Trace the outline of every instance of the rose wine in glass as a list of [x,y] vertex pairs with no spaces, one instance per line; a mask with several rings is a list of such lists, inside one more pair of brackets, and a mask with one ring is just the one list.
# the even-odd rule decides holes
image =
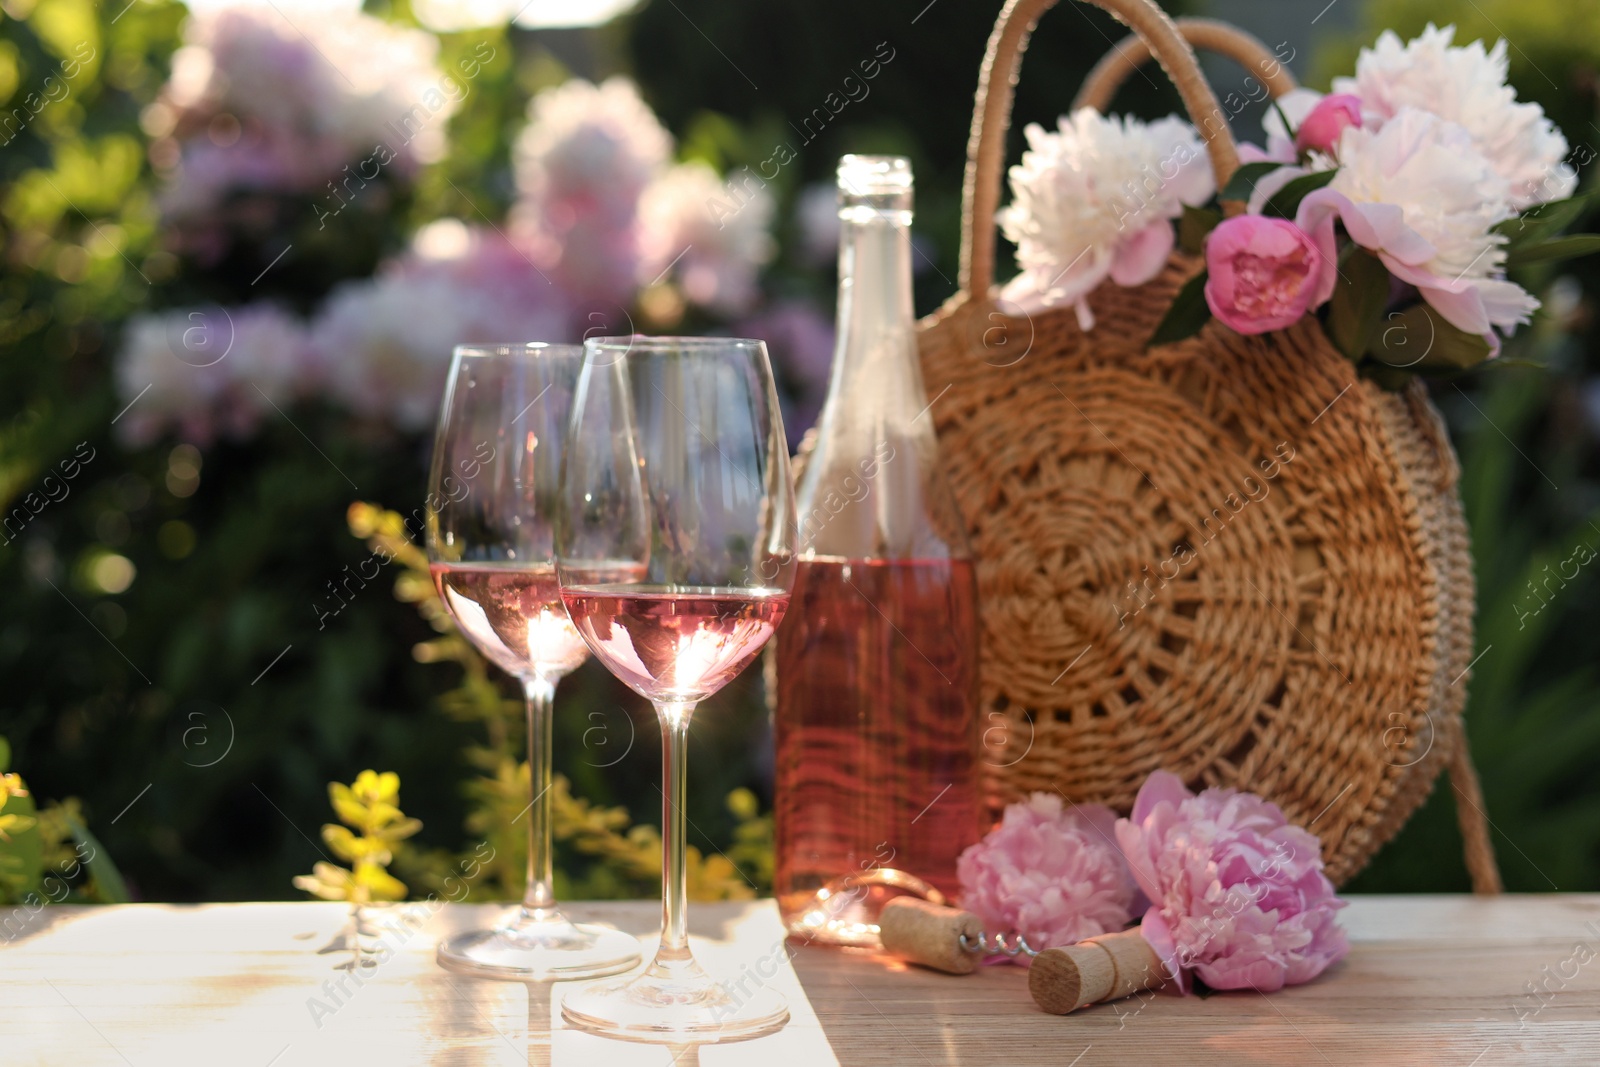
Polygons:
[[[639,947],[633,938],[609,927],[573,924],[559,911],[553,895],[549,792],[551,780],[551,710],[556,683],[585,659],[588,650],[562,605],[554,565],[553,533],[562,450],[582,350],[574,346],[531,345],[459,346],[455,352],[437,430],[426,510],[429,567],[440,596],[462,634],[487,658],[522,684],[527,705],[530,803],[526,813],[528,838],[527,886],[521,908],[498,927],[459,934],[437,946],[440,965],[475,976],[520,980],[593,977],[618,973],[639,962]],[[586,573],[592,582],[635,581],[643,569],[631,560],[599,560]]]
[[799,562],[791,607],[776,639],[775,890],[785,923],[796,938],[834,944],[875,944],[877,912],[901,890],[957,892],[956,858],[980,836],[977,709],[978,629],[975,576],[966,530],[940,469],[929,400],[920,375],[911,298],[911,172],[899,157],[845,156],[838,171],[841,240],[837,346],[828,395],[798,492]]
[[[565,996],[562,1016],[575,1027],[624,1039],[699,1044],[758,1036],[785,1025],[789,1012],[781,996],[767,986],[724,988],[696,963],[687,940],[683,810],[687,730],[697,705],[743,671],[776,630],[785,612],[794,576],[795,521],[787,449],[765,345],[735,338],[591,338],[577,387],[562,479],[556,568],[563,601],[578,632],[599,661],[656,708],[663,734],[663,926],[659,951],[644,972],[630,980],[590,985]],[[643,568],[636,578],[595,580],[596,561],[627,561]]]

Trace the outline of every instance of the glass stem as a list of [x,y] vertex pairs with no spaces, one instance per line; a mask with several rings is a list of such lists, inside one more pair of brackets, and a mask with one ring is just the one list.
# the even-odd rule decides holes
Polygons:
[[549,796],[552,779],[552,710],[555,682],[541,675],[523,679],[527,713],[527,748],[530,773],[530,802],[527,812],[528,822],[527,877],[522,912],[525,919],[542,920],[557,916],[553,888],[552,840]]
[[656,706],[662,729],[662,775],[663,787],[662,833],[663,909],[662,933],[656,962],[686,961],[691,957],[687,939],[686,912],[685,816],[684,812],[687,729],[695,704],[662,702]]

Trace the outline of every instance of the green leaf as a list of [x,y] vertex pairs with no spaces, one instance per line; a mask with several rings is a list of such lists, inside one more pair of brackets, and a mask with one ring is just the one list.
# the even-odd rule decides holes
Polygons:
[[1359,362],[1376,341],[1376,332],[1390,294],[1390,275],[1381,262],[1369,253],[1352,245],[1341,261],[1325,324],[1330,339],[1338,350],[1354,362]]
[[[38,827],[33,797],[25,793],[12,793],[0,808],[0,816],[17,817],[7,820],[14,825],[5,839],[0,839],[0,903],[20,903],[27,894],[38,890],[43,873],[43,845]],[[23,829],[14,828],[19,824],[27,828]]]
[[1293,218],[1301,201],[1307,194],[1328,184],[1337,173],[1335,169],[1310,173],[1294,178],[1270,197],[1262,207],[1262,213],[1268,216],[1289,219]]
[[1583,233],[1557,237],[1538,243],[1525,243],[1517,245],[1508,252],[1505,263],[1508,269],[1540,262],[1553,262],[1592,254],[1600,251],[1600,234]]
[[1244,201],[1248,199],[1259,179],[1268,173],[1285,165],[1274,161],[1265,161],[1241,165],[1232,175],[1218,196],[1219,200]]
[[103,903],[128,903],[129,895],[124,880],[119,870],[104,847],[85,825],[69,815],[68,822],[74,840],[82,853],[86,852],[89,858],[85,862],[93,881],[97,896]]
[[1390,368],[1423,372],[1464,369],[1476,366],[1488,359],[1491,349],[1489,341],[1483,336],[1468,333],[1449,323],[1436,311],[1423,302],[1387,317],[1382,333],[1370,353],[1376,361]]
[[0,773],[5,773],[9,768],[11,756],[11,748],[7,739],[2,735],[0,735]]
[[1146,345],[1147,348],[1182,340],[1196,334],[1211,319],[1211,312],[1203,294],[1209,272],[1202,270],[1179,290],[1166,314],[1155,329]]
[[1400,392],[1409,384],[1413,376],[1406,371],[1368,360],[1359,367],[1360,377],[1373,381],[1381,388],[1389,392]]
[[1574,197],[1532,206],[1513,218],[1502,221],[1493,227],[1492,232],[1508,237],[1507,250],[1514,250],[1524,245],[1540,242],[1552,238],[1582,215],[1589,206],[1599,186]]
[[1290,122],[1280,103],[1276,98],[1271,101],[1271,108],[1278,116],[1283,125],[1288,138],[1292,141],[1296,139],[1298,131],[1294,124]]
[[1218,211],[1207,208],[1198,208],[1185,205],[1178,226],[1178,243],[1182,250],[1195,256],[1202,252],[1206,236],[1222,221],[1223,215]]

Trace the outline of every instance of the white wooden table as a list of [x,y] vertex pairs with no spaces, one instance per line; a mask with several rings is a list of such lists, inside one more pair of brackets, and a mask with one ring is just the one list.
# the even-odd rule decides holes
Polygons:
[[[1272,995],[1229,993],[1202,999],[1160,995],[1055,1018],[1034,1008],[1021,969],[999,965],[959,978],[912,969],[865,952],[798,948],[791,967],[772,903],[692,905],[690,931],[703,962],[718,977],[775,969],[771,983],[788,998],[794,1020],[779,1034],[732,1045],[672,1048],[609,1041],[563,1027],[559,999],[570,986],[483,982],[448,974],[433,964],[433,945],[444,934],[490,921],[502,910],[492,906],[405,906],[382,918],[387,956],[360,985],[336,965],[351,958],[343,951],[322,952],[347,925],[343,906],[317,903],[152,905],[0,911],[0,1065],[293,1067],[297,1065],[512,1064],[1056,1064],[1435,1064],[1439,1065],[1600,1064],[1600,894],[1481,899],[1465,897],[1356,897],[1342,915],[1354,946],[1348,960],[1313,983]],[[573,905],[577,917],[604,920],[643,936],[648,951],[660,910],[654,902]]]

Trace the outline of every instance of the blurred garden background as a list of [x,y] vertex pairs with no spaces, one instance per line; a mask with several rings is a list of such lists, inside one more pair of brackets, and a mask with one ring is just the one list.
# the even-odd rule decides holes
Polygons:
[[[0,769],[19,773],[44,818],[0,859],[0,902],[19,900],[87,833],[115,863],[73,880],[75,897],[187,900],[282,899],[322,855],[329,785],[371,767],[400,774],[403,808],[424,824],[393,865],[415,896],[434,889],[487,839],[496,857],[468,879],[482,898],[520,895],[520,699],[447,631],[404,534],[419,527],[431,427],[451,343],[610,332],[726,332],[767,338],[778,366],[792,441],[816,417],[831,356],[835,242],[832,173],[845,151],[907,154],[917,173],[917,309],[927,313],[955,290],[960,181],[977,67],[998,3],[666,0],[412,0],[241,5],[143,0],[0,0],[0,590]],[[1600,376],[1597,265],[1583,260],[1522,274],[1545,307],[1492,368],[1432,387],[1460,451],[1479,579],[1478,648],[1467,718],[1508,889],[1600,890],[1600,603],[1591,560],[1600,544]],[[1458,25],[1457,41],[1507,38],[1513,84],[1564,128],[1586,188],[1595,152],[1598,0],[1185,1],[1169,10],[1225,18],[1257,33],[1308,85],[1324,89],[1385,26],[1409,38],[1430,21]],[[560,896],[654,893],[659,754],[651,710],[591,662],[562,684],[556,708]],[[750,895],[769,886],[770,735],[759,670],[748,672],[694,717],[689,821],[699,895]],[[1013,162],[1025,121],[1054,125],[1087,69],[1124,31],[1093,8],[1066,3],[1039,27],[1019,93]],[[1351,889],[1417,891],[1467,888],[1448,789],[1442,789]],[[1177,106],[1154,69],[1124,90],[1121,106],[1152,118]],[[1210,64],[1219,98],[1259,98],[1243,70]],[[1260,103],[1237,115],[1240,135],[1258,135]]]

